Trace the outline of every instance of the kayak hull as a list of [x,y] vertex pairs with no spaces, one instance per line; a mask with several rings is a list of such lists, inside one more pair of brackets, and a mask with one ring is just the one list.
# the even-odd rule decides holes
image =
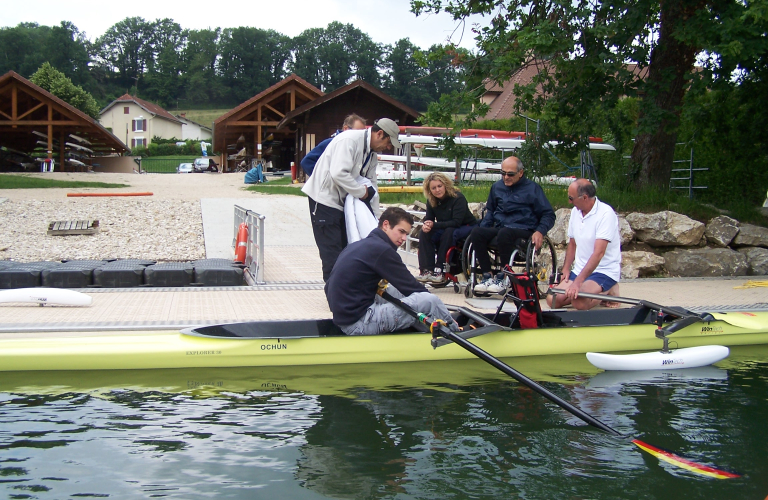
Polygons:
[[[263,338],[213,338],[183,334],[177,331],[91,332],[68,332],[69,337],[46,338],[24,338],[0,340],[0,371],[55,370],[82,370],[297,366],[449,360],[474,358],[471,354],[453,343],[433,349],[431,345],[432,335],[423,333],[402,333],[371,336],[344,336],[332,331],[329,320],[312,321],[259,322],[244,324],[258,331],[264,325]],[[654,336],[656,326],[650,323],[594,326],[569,326],[562,326],[524,330],[503,328],[469,339],[473,343],[495,357],[513,357],[605,352],[650,351],[660,349],[661,341]],[[672,338],[680,348],[717,344],[727,346],[768,344],[768,312],[752,313],[743,322],[720,319],[693,324],[675,332]],[[719,316],[740,319],[737,312]]]

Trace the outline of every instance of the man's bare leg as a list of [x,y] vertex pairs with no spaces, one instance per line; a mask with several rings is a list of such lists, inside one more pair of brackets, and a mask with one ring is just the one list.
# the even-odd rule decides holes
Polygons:
[[[622,307],[620,303],[608,300],[603,300],[599,305],[610,308],[617,308]],[[612,288],[608,290],[605,294],[609,296],[619,296],[619,285],[617,282]]]

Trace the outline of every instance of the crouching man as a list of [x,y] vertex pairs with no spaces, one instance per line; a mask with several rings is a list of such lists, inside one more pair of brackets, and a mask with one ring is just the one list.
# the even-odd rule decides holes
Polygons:
[[556,287],[565,290],[565,297],[548,295],[547,301],[550,306],[555,307],[573,304],[575,309],[585,310],[590,309],[601,303],[609,307],[616,307],[620,305],[607,298],[603,301],[578,296],[580,292],[618,297],[621,266],[620,237],[618,217],[612,208],[597,198],[595,186],[587,179],[582,178],[571,183],[568,189],[568,200],[573,205],[568,230],[568,242],[563,270],[564,278]]
[[333,322],[349,335],[372,335],[405,329],[414,325],[417,321],[397,306],[388,302],[377,294],[379,280],[387,280],[391,285],[386,291],[415,310],[436,319],[443,319],[452,331],[458,331],[458,326],[441,300],[429,292],[413,276],[402,261],[397,251],[410,233],[413,225],[413,217],[402,209],[391,207],[382,212],[378,227],[365,238],[349,245],[341,252],[325,286],[325,292],[333,317]]

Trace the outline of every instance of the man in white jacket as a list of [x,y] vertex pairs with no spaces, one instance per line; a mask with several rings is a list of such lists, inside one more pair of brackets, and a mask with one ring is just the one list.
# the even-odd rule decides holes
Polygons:
[[370,129],[344,131],[333,139],[317,162],[312,174],[302,190],[309,198],[310,213],[315,240],[318,247],[322,263],[323,279],[327,281],[338,256],[347,244],[344,211],[344,201],[347,194],[370,203],[374,214],[378,215],[379,211],[378,203],[374,199],[375,189],[371,186],[366,187],[356,180],[360,176],[367,178],[374,187],[377,183],[377,154],[392,147],[397,148],[401,145],[398,140],[399,128],[393,120],[381,117]]

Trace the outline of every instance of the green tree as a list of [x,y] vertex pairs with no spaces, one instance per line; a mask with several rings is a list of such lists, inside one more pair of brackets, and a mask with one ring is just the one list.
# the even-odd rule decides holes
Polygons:
[[[702,0],[657,1],[653,0],[586,1],[516,0],[504,3],[479,0],[411,0],[412,10],[417,14],[446,10],[457,20],[465,20],[471,13],[490,16],[489,26],[475,29],[480,55],[465,62],[469,75],[467,89],[432,109],[435,119],[447,119],[451,106],[477,102],[485,78],[501,83],[506,82],[524,67],[534,65],[538,73],[530,84],[516,87],[518,110],[531,112],[565,125],[566,129],[552,127],[552,133],[586,135],[595,124],[595,109],[611,109],[625,96],[641,98],[632,159],[637,168],[634,173],[636,187],[653,186],[665,188],[669,185],[673,156],[686,92],[691,88],[700,93],[712,81],[731,78],[730,68],[748,71],[740,62],[757,60],[766,53],[766,20],[768,16],[768,2],[761,0],[751,2]],[[694,64],[698,55],[708,55],[701,70],[695,71]]]
[[44,46],[50,32],[50,28],[46,26],[40,26],[36,23],[21,23],[15,27],[6,27],[0,28],[0,75],[12,70],[27,78],[33,74],[46,60],[46,54],[39,48]]
[[98,49],[99,62],[108,72],[112,73],[123,86],[138,86],[138,82],[143,76],[148,66],[153,59],[153,48],[152,43],[153,39],[152,24],[140,17],[131,17],[123,20],[110,27],[96,42]]
[[220,103],[226,95],[226,89],[222,83],[220,76],[216,73],[217,62],[219,58],[219,38],[222,30],[218,29],[193,30],[189,32],[186,45],[182,52],[186,85],[185,86],[184,98],[189,104]]
[[218,63],[218,70],[222,78],[223,85],[229,89],[235,102],[240,102],[251,97],[284,78],[286,64],[290,56],[290,38],[275,31],[246,27],[224,29],[221,34],[219,46],[220,56]]
[[46,62],[30,77],[32,82],[92,117],[97,118],[100,110],[96,101],[93,97],[81,87],[74,85],[69,78]]
[[141,95],[166,107],[175,104],[184,87],[182,51],[186,42],[188,32],[172,20],[167,18],[155,20],[151,25],[152,36],[149,41],[149,45],[151,54],[147,61],[146,80]]
[[90,73],[91,51],[90,43],[84,34],[73,23],[66,21],[62,21],[59,26],[51,27],[44,45],[44,51],[48,62],[66,76],[71,79],[74,84],[89,88],[93,86],[94,82]]
[[384,88],[390,96],[417,110],[426,110],[430,98],[425,80],[427,73],[426,68],[422,67],[416,57],[419,48],[405,38],[397,41],[388,53],[386,62],[389,70],[388,77]]
[[292,71],[324,91],[330,91],[340,87],[357,78],[362,79],[374,86],[380,86],[380,70],[383,60],[383,48],[371,40],[369,36],[350,24],[332,22],[325,28],[313,28],[306,30],[293,39],[293,60],[291,66]]

